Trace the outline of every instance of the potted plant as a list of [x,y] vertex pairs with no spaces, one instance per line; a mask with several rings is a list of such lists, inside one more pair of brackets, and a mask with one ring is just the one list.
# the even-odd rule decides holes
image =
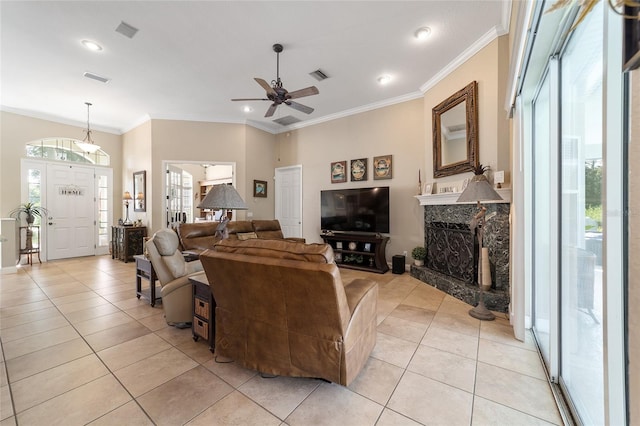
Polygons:
[[417,266],[423,266],[426,255],[427,254],[426,249],[424,246],[418,246],[412,249],[411,255],[414,260],[414,264]]
[[14,209],[9,213],[10,217],[14,218],[19,220],[24,213],[25,218],[28,225],[32,225],[36,217],[45,217],[50,213],[47,209],[41,206],[37,206],[33,203],[27,202]]

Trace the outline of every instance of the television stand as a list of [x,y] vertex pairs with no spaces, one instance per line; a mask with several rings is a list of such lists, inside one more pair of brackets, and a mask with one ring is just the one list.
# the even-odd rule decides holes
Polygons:
[[333,233],[329,234],[322,234],[321,238],[333,248],[336,264],[340,267],[378,273],[386,273],[389,269],[386,259],[386,247],[389,237],[385,237],[378,234],[374,234],[368,235],[364,234],[344,233]]

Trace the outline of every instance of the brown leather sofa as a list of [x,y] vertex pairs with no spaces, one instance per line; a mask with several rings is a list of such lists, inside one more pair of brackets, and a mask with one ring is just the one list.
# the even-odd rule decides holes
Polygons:
[[355,279],[347,283],[342,282],[339,269],[333,262],[333,250],[327,244],[307,244],[273,240],[252,239],[247,241],[225,240],[201,254],[200,258],[217,304],[215,315],[216,329],[215,349],[217,355],[232,359],[243,366],[266,374],[320,378],[346,386],[354,380],[366,362],[376,342],[376,324],[378,287],[376,282],[365,279]]
[[[196,253],[200,253],[205,250],[213,247],[220,240],[215,235],[219,222],[197,222],[195,223],[182,223],[178,225],[176,229],[180,242],[182,250]],[[242,238],[275,239],[285,239],[281,229],[279,221],[277,220],[264,220],[242,221],[228,222],[227,227],[230,240],[237,240]],[[304,238],[288,238],[285,240],[300,242],[304,242]]]

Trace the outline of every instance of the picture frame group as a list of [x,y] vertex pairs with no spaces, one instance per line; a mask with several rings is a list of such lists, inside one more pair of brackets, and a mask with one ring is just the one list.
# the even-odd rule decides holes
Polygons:
[[[367,158],[351,159],[347,165],[347,160],[332,162],[330,166],[330,177],[331,183],[344,183],[348,181],[347,175],[351,177],[348,179],[352,182],[367,181],[369,177],[369,164]],[[393,168],[392,155],[385,155],[381,156],[373,157],[372,164],[372,175],[374,180],[391,179]]]

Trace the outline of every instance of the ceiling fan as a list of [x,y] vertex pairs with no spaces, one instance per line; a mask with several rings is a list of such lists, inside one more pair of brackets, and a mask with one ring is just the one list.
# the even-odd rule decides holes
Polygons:
[[279,76],[279,55],[283,50],[282,44],[274,44],[273,49],[277,55],[277,76],[276,80],[272,80],[271,85],[261,78],[253,78],[266,92],[267,98],[242,98],[230,99],[233,101],[255,101],[257,100],[273,102],[266,112],[265,117],[271,117],[279,105],[283,103],[299,111],[309,114],[315,109],[291,100],[299,98],[319,94],[317,87],[313,86],[291,92],[289,92],[283,87],[282,82]]

